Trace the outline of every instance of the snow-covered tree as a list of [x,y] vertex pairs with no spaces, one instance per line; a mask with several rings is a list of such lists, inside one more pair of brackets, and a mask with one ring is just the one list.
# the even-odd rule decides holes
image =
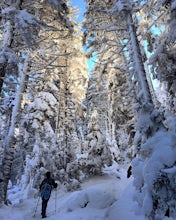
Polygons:
[[[39,36],[41,41],[35,51],[32,53],[33,57],[32,69],[31,74],[28,79],[28,85],[24,99],[22,116],[20,122],[20,129],[17,146],[23,146],[24,151],[23,158],[25,161],[30,159],[36,161],[36,153],[38,160],[30,167],[30,171],[26,171],[25,163],[21,165],[21,169],[27,172],[31,172],[31,178],[37,181],[29,179],[27,188],[36,188],[40,181],[39,174],[43,174],[43,170],[49,170],[53,172],[56,178],[62,182],[66,182],[72,184],[74,178],[79,179],[79,173],[75,172],[76,164],[72,166],[76,157],[75,153],[80,152],[82,143],[77,136],[82,132],[77,130],[77,122],[80,116],[75,114],[81,112],[80,105],[81,100],[84,96],[84,88],[81,86],[86,84],[87,72],[85,68],[85,56],[81,49],[81,37],[80,32],[73,33],[71,29],[64,25],[66,24],[55,19],[56,14],[49,15],[53,8],[48,7],[46,10],[41,9],[37,14],[40,19],[43,18],[48,26],[52,20],[52,28],[45,32],[40,32]],[[13,171],[17,173],[17,168],[14,163]],[[75,65],[81,61],[83,65]],[[34,154],[36,147],[39,150]],[[23,174],[15,176],[18,178]]]
[[[173,45],[172,37],[174,38],[175,31],[173,30],[171,25],[168,33],[168,28],[164,21],[165,28],[165,34],[161,34],[158,38],[156,49],[150,59],[150,64],[152,64],[152,75],[160,81],[161,85],[163,84],[166,96],[167,104],[163,102],[162,94],[160,92],[159,99],[161,107],[159,111],[165,112],[165,119],[164,123],[169,131],[162,132],[158,132],[146,141],[146,143],[141,146],[141,158],[133,161],[134,176],[135,178],[134,183],[137,189],[136,199],[145,215],[150,219],[163,219],[165,216],[175,218],[175,212],[174,210],[175,204],[174,200],[175,192],[173,185],[175,185],[175,153],[174,149],[175,135],[175,120],[173,102],[174,104],[175,95],[172,91],[175,82],[173,77],[174,71],[174,64],[172,64],[174,55],[173,50],[174,50]],[[167,11],[173,7],[171,14],[174,10],[175,1],[157,1],[157,9]],[[160,8],[162,3],[166,8]],[[174,24],[174,19],[172,19],[171,24]],[[170,86],[168,88],[169,82],[171,82]],[[167,17],[162,21],[167,20]]]
[[83,165],[85,166],[84,169],[86,169],[86,174],[89,175],[89,174],[100,175],[102,172],[102,168],[106,166],[110,166],[112,162],[112,158],[108,143],[102,131],[101,130],[100,123],[101,125],[99,118],[102,116],[99,116],[98,112],[95,108],[92,113],[91,118],[88,124],[88,128],[87,139],[86,137],[87,142],[86,146],[84,149],[87,154],[86,163]]
[[[156,78],[160,83],[162,88],[165,92],[166,98],[165,102],[161,102],[161,106],[165,109],[167,108],[167,112],[165,116],[167,117],[168,113],[169,112],[173,114],[175,114],[175,94],[176,96],[175,89],[175,85],[176,87],[175,80],[175,27],[176,23],[175,18],[176,9],[175,5],[175,1],[159,1],[157,5],[157,9],[164,10],[165,10],[167,15],[169,16],[170,14],[170,18],[166,17],[162,25],[165,26],[165,33],[160,35],[158,41],[156,45],[156,49],[154,53],[151,57],[150,60],[150,64],[152,64],[152,73],[155,79]],[[164,24],[169,20],[169,25]]]
[[[147,58],[143,52],[141,42],[145,43],[144,38],[140,38],[144,35],[139,35],[137,31],[138,25],[137,20],[138,18],[140,23],[140,17],[136,16],[139,10],[139,7],[145,7],[146,10],[148,5],[145,1],[141,3],[137,2],[138,8],[135,8],[135,2],[127,1],[122,1],[111,1],[107,6],[103,8],[103,12],[107,18],[107,14],[111,15],[112,20],[108,27],[104,25],[101,26],[102,22],[103,21],[93,18],[95,22],[93,22],[91,30],[91,23],[88,28],[95,33],[100,29],[108,30],[110,26],[116,29],[120,27],[123,28],[124,34],[125,35],[121,35],[118,42],[122,41],[121,42],[124,46],[123,50],[124,54],[128,61],[128,66],[130,74],[128,79],[134,92],[133,95],[135,102],[134,108],[136,111],[136,119],[137,123],[134,131],[133,128],[134,140],[134,144],[136,147],[136,152],[140,158],[135,159],[134,166],[134,176],[136,185],[138,184],[140,177],[142,183],[138,189],[141,195],[137,196],[137,201],[139,198],[139,203],[146,204],[149,198],[148,190],[144,187],[148,178],[146,174],[146,179],[143,179],[146,173],[142,167],[140,170],[140,166],[143,162],[145,168],[146,162],[152,157],[149,149],[144,155],[142,150],[143,144],[148,143],[148,139],[153,137],[154,139],[160,134],[161,130],[166,131],[163,125],[164,121],[160,114],[155,107],[155,103],[153,99],[153,94],[151,94],[151,87],[149,87],[149,82],[147,74],[151,72],[146,71],[146,67],[144,64]],[[149,212],[146,211],[146,215],[152,219],[158,215],[155,215],[160,209],[153,206],[151,207],[144,207],[146,208],[150,208]],[[92,1],[88,1],[89,3],[88,8],[96,11],[102,7],[101,1],[97,1],[93,3]],[[167,1],[167,8],[171,4],[173,10],[175,1]],[[172,116],[166,123],[171,125],[173,131],[175,120],[171,123],[170,123]],[[150,23],[152,20],[152,15],[150,15],[150,8],[152,12],[154,10],[148,6],[148,12],[150,16]],[[168,138],[172,145],[172,137],[168,133]],[[156,174],[154,182],[158,182],[159,178]],[[160,202],[164,204],[164,196],[163,198],[159,198]],[[96,40],[96,35],[92,35],[92,41]],[[98,51],[99,53],[99,48],[94,46],[94,51]],[[161,172],[160,168],[162,167],[158,166],[156,171]],[[139,168],[141,174],[136,174]],[[155,188],[148,188],[153,192]],[[153,215],[150,211],[153,210],[155,214]],[[173,159],[171,167],[175,163]],[[166,62],[164,65],[167,70]],[[173,193],[170,185],[171,194]],[[89,23],[92,18],[89,17]],[[153,1],[150,1],[150,2],[152,6]],[[164,1],[161,3],[165,4],[166,2]],[[162,140],[164,144],[164,136]],[[172,209],[171,205],[168,209]],[[152,42],[149,44],[153,46]],[[153,199],[153,195],[151,196],[152,192],[150,195]],[[109,42],[107,40],[106,44]],[[148,25],[152,25],[151,23]],[[171,76],[172,79],[172,73]]]
[[[130,128],[134,127],[133,123],[128,122],[134,117],[134,112],[132,111],[131,104],[133,102],[132,87],[129,83],[128,78],[130,78],[129,74],[129,70],[127,67],[127,61],[123,53],[124,47],[124,42],[119,40],[126,37],[126,26],[123,24],[117,23],[110,13],[106,12],[112,9],[112,2],[107,1],[88,1],[86,16],[84,23],[85,30],[85,43],[87,38],[87,43],[89,50],[88,54],[90,57],[93,51],[96,55],[96,62],[95,67],[90,76],[86,100],[88,106],[87,110],[88,116],[91,112],[90,109],[93,109],[96,105],[97,110],[102,117],[101,121],[104,128],[105,135],[108,140],[114,159],[118,161],[123,154],[120,157],[119,150],[120,146],[116,143],[121,143],[123,142],[122,130],[122,126],[124,134],[129,137],[129,142],[132,142],[134,134],[130,129]],[[128,146],[127,141],[125,146]]]
[[[14,158],[16,137],[15,129],[23,130],[17,126],[19,126],[18,120],[20,119],[20,110],[22,106],[22,99],[25,89],[29,89],[27,82],[34,80],[35,73],[40,70],[41,72],[55,62],[56,57],[52,57],[51,61],[47,60],[40,62],[38,55],[43,56],[39,51],[41,48],[44,35],[47,36],[40,30],[56,31],[56,28],[49,22],[51,22],[50,18],[54,19],[54,15],[59,17],[61,22],[65,26],[69,33],[73,33],[73,26],[68,16],[69,12],[67,4],[65,1],[59,2],[61,1],[39,2],[33,1],[28,4],[30,2],[26,1],[10,1],[1,3],[1,20],[2,24],[1,28],[4,28],[2,35],[1,60],[3,71],[0,85],[3,96],[3,100],[7,99],[10,92],[6,93],[7,85],[14,85],[14,83],[9,82],[14,80],[15,84],[19,80],[19,86],[17,83],[15,86],[14,93],[17,89],[16,96],[20,97],[15,98],[11,114],[9,114],[10,122],[6,129],[7,136],[3,140],[3,146],[4,155],[2,161],[4,179],[4,193],[3,198],[6,202],[8,181],[11,177],[11,170]],[[45,105],[45,101],[53,102],[54,97],[46,92],[40,91],[40,95],[44,100],[45,109],[47,112],[47,106]],[[52,131],[52,127],[46,120],[43,125],[43,129],[51,139]],[[29,47],[31,50],[29,55],[31,57],[29,69],[24,62],[26,59],[26,54]],[[35,106],[39,109],[40,100],[38,98],[35,102]],[[46,14],[43,10],[43,6],[46,6],[48,18],[45,17]],[[11,79],[9,76],[9,68],[11,68]],[[37,122],[34,121],[33,127],[37,126]],[[23,67],[22,74],[19,74],[21,69]],[[20,77],[23,73],[24,77]],[[27,139],[26,135],[23,139]],[[52,15],[49,19],[49,14]],[[53,115],[48,112],[48,115]],[[18,131],[16,136],[19,136]],[[29,63],[27,63],[28,67]]]

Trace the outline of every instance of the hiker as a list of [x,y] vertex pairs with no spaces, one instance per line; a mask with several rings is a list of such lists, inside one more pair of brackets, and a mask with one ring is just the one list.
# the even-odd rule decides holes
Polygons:
[[132,174],[132,166],[130,165],[127,171],[127,178],[131,178],[130,177]]
[[42,201],[42,208],[41,212],[42,218],[46,218],[46,212],[47,204],[49,200],[51,194],[52,188],[56,188],[57,186],[57,184],[53,178],[51,178],[51,174],[52,173],[48,172],[45,174],[46,176],[45,178],[40,185],[40,190]]

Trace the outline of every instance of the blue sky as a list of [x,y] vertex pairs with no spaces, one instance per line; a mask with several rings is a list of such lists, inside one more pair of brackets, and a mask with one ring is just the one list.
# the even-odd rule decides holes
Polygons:
[[[84,19],[83,18],[85,10],[86,2],[85,4],[84,0],[71,0],[71,5],[76,6],[79,8],[79,15],[77,21],[80,22]],[[93,66],[94,66],[94,62],[95,58],[91,58],[93,59],[87,59],[88,67],[88,69],[89,73],[90,73]]]
[[[77,22],[79,22],[83,21],[84,13],[86,9],[85,10],[86,2],[85,4],[84,0],[71,0],[71,5],[76,6],[79,8],[79,15],[77,20],[76,18]],[[89,74],[90,74],[93,67],[95,63],[96,57],[95,55],[93,58],[89,59],[87,59],[88,68]],[[86,50],[86,48],[83,49]]]
[[83,15],[85,11],[85,9],[86,3],[82,0],[71,0],[71,5],[76,6],[80,9],[79,16],[77,20],[79,22],[81,22],[83,19]]

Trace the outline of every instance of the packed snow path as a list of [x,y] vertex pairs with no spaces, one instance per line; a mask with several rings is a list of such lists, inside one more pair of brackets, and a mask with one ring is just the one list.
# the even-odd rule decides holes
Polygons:
[[[81,189],[77,191],[69,193],[64,193],[59,188],[57,192],[53,191],[47,208],[47,220],[144,220],[143,216],[136,216],[133,211],[136,204],[132,199],[134,190],[132,186],[132,179],[126,179],[126,174],[124,170],[124,176],[121,172],[120,179],[117,173],[106,174],[102,176],[98,177],[91,178],[86,181],[81,185]],[[41,219],[41,198],[39,201],[35,217],[32,217],[37,203],[37,199],[27,199],[29,200],[24,200],[19,204],[7,207],[2,207],[0,210],[0,220],[30,220],[34,219],[38,220]]]

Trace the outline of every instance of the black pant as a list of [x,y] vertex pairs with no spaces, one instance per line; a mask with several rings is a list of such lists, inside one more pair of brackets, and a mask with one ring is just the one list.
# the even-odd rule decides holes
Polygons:
[[44,217],[46,216],[46,212],[47,204],[49,200],[48,198],[48,200],[42,199],[42,213],[41,213],[43,218]]

